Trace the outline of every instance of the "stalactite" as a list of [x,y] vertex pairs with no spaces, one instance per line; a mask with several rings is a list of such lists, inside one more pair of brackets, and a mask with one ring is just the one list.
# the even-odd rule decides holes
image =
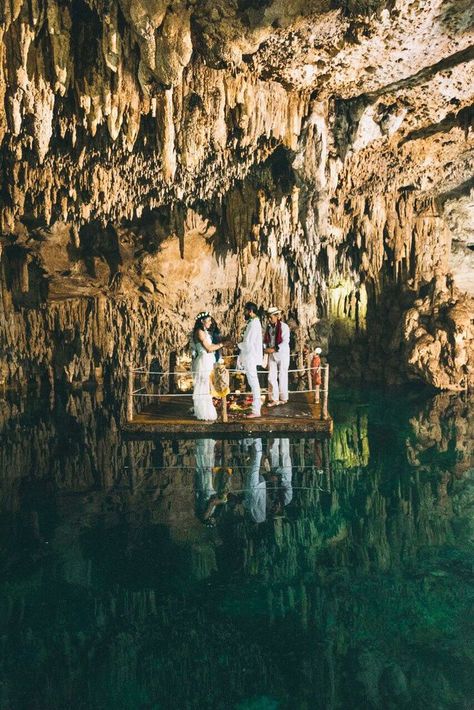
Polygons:
[[[245,295],[252,291],[264,305],[277,300],[297,323],[304,339],[336,349],[356,345],[360,361],[370,352],[370,363],[358,370],[380,380],[383,361],[390,383],[416,377],[437,387],[462,388],[472,380],[472,335],[464,316],[473,303],[453,288],[449,319],[456,324],[438,327],[435,313],[426,329],[429,353],[419,357],[411,339],[384,338],[377,324],[387,319],[399,334],[404,315],[434,278],[449,274],[452,236],[464,229],[443,206],[465,200],[469,190],[472,117],[470,79],[469,18],[463,7],[449,2],[441,13],[434,0],[399,13],[386,3],[348,3],[293,2],[289,8],[274,0],[258,7],[226,0],[182,5],[136,0],[80,2],[69,5],[52,0],[21,1],[4,4],[0,34],[0,98],[6,110],[0,117],[2,189],[0,200],[1,247],[25,247],[30,260],[23,270],[21,294],[12,295],[7,271],[1,293],[6,315],[1,324],[2,360],[15,349],[14,362],[1,365],[10,379],[33,371],[35,362],[70,381],[84,380],[109,362],[118,371],[126,364],[123,343],[84,342],[83,349],[71,355],[67,365],[49,362],[57,334],[48,331],[52,312],[88,309],[70,301],[84,299],[94,310],[99,292],[112,302],[124,329],[137,313],[146,339],[151,328],[168,328],[163,356],[182,347],[190,320],[171,326],[169,315],[201,310],[201,291],[190,288],[179,296],[161,279],[157,260],[146,266],[144,252],[159,251],[168,238],[180,239],[179,260],[198,250],[182,215],[192,209],[216,236],[213,267],[232,276],[208,297],[218,315],[230,312],[233,326]],[[103,248],[88,256],[89,278],[84,276],[80,231],[113,229],[136,248],[126,264],[104,265],[111,253]],[[60,229],[69,230],[74,245],[54,241]],[[148,353],[138,344],[137,359],[156,356],[153,344]],[[22,334],[31,320],[34,345]],[[33,262],[45,275],[32,279]],[[136,347],[137,336],[130,334],[126,346]],[[62,250],[61,280],[55,260]],[[105,355],[105,364],[92,357],[92,351]],[[34,301],[42,309],[36,316],[30,311]],[[70,320],[67,313],[56,318],[62,325]],[[122,338],[121,330],[112,327],[113,337]],[[423,47],[430,43],[430,65]],[[394,299],[404,304],[395,314]]]

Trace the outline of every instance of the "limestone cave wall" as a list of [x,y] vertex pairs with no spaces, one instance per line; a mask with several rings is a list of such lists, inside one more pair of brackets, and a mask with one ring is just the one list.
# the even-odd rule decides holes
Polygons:
[[150,0],[3,0],[0,9],[0,154],[1,287],[0,352],[3,380],[45,377],[73,382],[102,379],[105,371],[120,374],[129,363],[169,362],[170,354],[184,352],[194,314],[207,307],[234,333],[241,327],[241,306],[250,296],[266,306],[276,302],[285,308],[296,336],[322,344],[341,374],[393,382],[420,379],[438,388],[461,389],[470,385],[473,364],[472,281],[473,213],[472,4],[466,0],[435,0],[407,3],[401,0],[220,1]]

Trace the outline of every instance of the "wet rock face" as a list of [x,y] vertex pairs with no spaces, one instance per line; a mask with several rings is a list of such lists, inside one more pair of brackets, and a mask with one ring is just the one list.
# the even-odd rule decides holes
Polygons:
[[[375,0],[292,2],[245,0],[193,2],[140,0],[52,2],[21,0],[0,9],[0,96],[6,111],[0,113],[2,292],[4,317],[0,324],[3,369],[9,378],[52,367],[55,375],[80,380],[105,361],[119,371],[134,352],[137,359],[156,357],[152,343],[159,331],[161,359],[184,347],[194,314],[206,306],[234,329],[241,325],[241,306],[250,296],[266,305],[278,301],[299,326],[299,333],[334,349],[365,342],[372,357],[360,370],[380,379],[383,363],[390,382],[415,377],[440,388],[464,388],[472,375],[472,300],[462,294],[472,288],[472,34],[473,8],[468,1],[411,3]],[[423,301],[428,284],[452,272],[454,282],[444,308]],[[55,341],[68,353],[61,334],[73,327],[77,332],[75,355],[56,368]],[[105,334],[90,328],[86,317],[70,323],[71,312],[84,312],[99,320],[103,301],[110,316]],[[420,315],[428,338],[402,323],[421,298]],[[116,328],[117,317],[140,325]]]

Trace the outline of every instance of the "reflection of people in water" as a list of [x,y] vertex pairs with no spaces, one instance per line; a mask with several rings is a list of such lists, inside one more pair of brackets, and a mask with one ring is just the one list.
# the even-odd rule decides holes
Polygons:
[[276,487],[277,494],[272,506],[272,515],[279,515],[283,512],[283,508],[289,504],[293,498],[292,475],[292,464],[290,454],[290,440],[287,438],[277,438],[272,441],[269,449],[270,463],[272,475],[276,480]]
[[245,480],[245,486],[244,505],[254,522],[260,523],[266,520],[266,482],[260,470],[262,455],[262,440],[258,438],[256,439],[243,439],[243,445],[244,449],[250,451],[250,456],[249,467],[246,471]]
[[202,519],[207,519],[210,517],[209,502],[216,492],[213,485],[213,469],[215,462],[215,439],[200,439],[196,441],[196,475],[195,479],[196,489],[196,508],[198,516]]
[[230,487],[230,473],[231,469],[215,467],[215,440],[211,439],[201,439],[196,442],[196,509],[198,517],[209,527],[214,527],[216,523],[215,514],[217,506],[226,503]]

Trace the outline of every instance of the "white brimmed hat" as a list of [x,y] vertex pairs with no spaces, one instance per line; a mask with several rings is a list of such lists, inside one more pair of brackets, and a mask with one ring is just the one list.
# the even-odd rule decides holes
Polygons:
[[316,354],[320,354],[322,353],[322,349],[320,347],[316,347],[318,348],[315,348],[315,352]]
[[270,315],[275,315],[281,313],[281,309],[277,307],[273,306],[272,306],[267,309],[267,315],[272,316]]

